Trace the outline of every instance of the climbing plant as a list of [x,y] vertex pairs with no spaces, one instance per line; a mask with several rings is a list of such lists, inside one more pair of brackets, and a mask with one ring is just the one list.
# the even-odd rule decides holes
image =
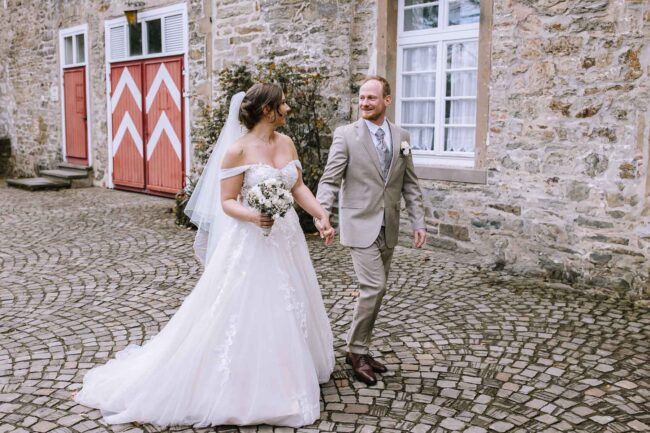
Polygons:
[[[276,83],[283,88],[287,102],[291,109],[287,122],[281,131],[293,139],[303,168],[303,181],[314,194],[325,165],[331,134],[328,124],[338,107],[339,99],[322,95],[327,74],[324,69],[309,68],[280,63],[282,64],[269,63],[256,65],[240,65],[223,69],[219,74],[219,87],[222,95],[214,106],[204,105],[192,134],[197,171],[187,183],[187,187],[177,195],[176,222],[183,225],[190,224],[183,212],[184,207],[191,195],[197,177],[210,156],[219,134],[226,120],[231,96],[241,91],[245,91],[257,82]],[[298,209],[301,225],[304,231],[314,231],[312,218],[302,210]]]

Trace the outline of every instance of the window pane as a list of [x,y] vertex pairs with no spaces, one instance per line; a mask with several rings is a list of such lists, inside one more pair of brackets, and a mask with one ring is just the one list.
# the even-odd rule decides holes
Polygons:
[[447,68],[460,68],[477,67],[478,52],[477,51],[478,46],[477,41],[465,41],[467,42],[452,43],[447,46]]
[[466,152],[474,152],[475,128],[471,127],[465,128],[447,127],[445,130],[445,142],[444,149],[445,151]]
[[428,74],[423,74],[403,75],[403,97],[435,97],[435,74],[426,73]]
[[477,71],[464,71],[462,72],[455,72],[447,73],[446,82],[446,96],[450,97],[465,96],[475,97],[477,92]]
[[401,120],[403,124],[433,124],[435,121],[435,102],[431,101],[404,101],[402,104],[402,118]]
[[416,72],[421,71],[434,71],[436,68],[436,51],[437,53],[436,45],[431,45],[427,46],[424,46],[413,48],[404,49],[403,71],[408,72],[412,71]]
[[147,35],[148,53],[161,53],[162,51],[161,19],[146,21],[147,29]]
[[77,57],[77,63],[81,63],[85,62],[85,47],[84,34],[79,34],[75,36],[76,47]]
[[73,63],[73,45],[72,36],[69,36],[64,38],[64,61],[66,65],[74,64]]
[[137,23],[129,27],[129,55],[131,56],[142,55],[142,23]]
[[412,127],[405,128],[409,131],[411,140],[410,144],[413,149],[418,150],[433,150],[434,146],[434,128]]
[[437,3],[437,0],[405,0],[405,6],[419,5],[429,3]]
[[456,100],[446,101],[445,108],[446,115],[445,122],[448,124],[475,124],[476,112],[476,102],[473,98],[469,100]]
[[449,7],[449,26],[474,23],[479,22],[480,14],[480,7],[479,0],[459,0],[450,2]]
[[436,28],[438,24],[438,5],[419,7],[404,10],[404,30],[409,31]]

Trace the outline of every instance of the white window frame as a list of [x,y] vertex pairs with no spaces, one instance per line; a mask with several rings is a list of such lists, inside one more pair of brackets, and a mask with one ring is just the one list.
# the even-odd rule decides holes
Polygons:
[[[129,27],[125,17],[116,18],[105,21],[106,45],[107,60],[113,62],[145,59],[186,54],[188,42],[187,9],[186,4],[182,3],[153,10],[138,12],[137,18],[137,22],[142,24],[142,50],[143,54],[132,56],[129,53],[130,49],[129,42]],[[180,13],[183,17],[183,49],[175,51],[166,52],[165,31],[165,22],[164,18],[170,16],[177,15]],[[147,27],[145,22],[150,20],[161,19],[161,44],[162,52],[149,54],[148,53]],[[124,40],[126,52],[126,57],[115,59],[110,57],[110,29],[125,26],[126,30],[124,33]]]
[[[125,16],[104,21],[105,33],[105,50],[107,117],[107,148],[109,157],[107,162],[108,168],[106,183],[108,188],[114,188],[113,180],[112,135],[112,111],[110,93],[111,95],[111,64],[144,59],[183,55],[183,71],[184,89],[183,96],[184,102],[185,158],[185,173],[190,173],[192,158],[192,149],[190,135],[190,121],[189,92],[188,56],[189,38],[187,4],[184,2],[147,11],[138,12],[138,22],[154,19],[161,18],[161,31],[163,52],[150,55],[128,56],[128,28],[125,33],[127,57],[116,59],[111,58],[110,29],[125,25],[129,27]],[[182,14],[183,46],[182,50],[170,52],[164,52],[165,44],[163,29],[165,17]],[[144,49],[145,40],[143,41],[143,53]]]
[[[87,144],[88,166],[92,167],[92,148],[91,144],[92,130],[92,114],[90,109],[90,92],[89,88],[90,84],[90,69],[88,60],[89,52],[88,29],[88,23],[59,30],[59,39],[60,79],[60,83],[59,87],[61,104],[62,121],[62,137],[61,141],[62,145],[62,159],[67,160],[65,116],[64,70],[71,68],[84,67],[86,114]],[[73,44],[73,64],[65,65],[65,38],[72,36]],[[83,35],[84,41],[84,62],[77,62],[78,55],[76,41],[75,39],[77,35]]]
[[[434,29],[404,31],[404,0],[399,0],[398,6],[397,47],[396,100],[396,122],[402,125],[402,82],[403,54],[405,49],[421,46],[436,45],[437,54],[436,65],[435,119],[439,120],[435,123],[434,150],[429,151],[421,150],[413,150],[414,162],[418,165],[440,165],[467,168],[474,168],[476,152],[458,152],[444,151],[445,121],[444,117],[446,89],[446,81],[445,77],[447,55],[446,48],[449,43],[468,41],[475,41],[478,45],[479,35],[479,23],[475,23],[451,26],[447,26],[450,0],[439,0],[438,27]],[[473,126],[476,127],[476,121]]]

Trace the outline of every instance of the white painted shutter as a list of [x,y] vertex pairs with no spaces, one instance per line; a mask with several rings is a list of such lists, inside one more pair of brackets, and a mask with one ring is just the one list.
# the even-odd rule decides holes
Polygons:
[[164,42],[165,52],[179,52],[184,50],[183,14],[182,14],[173,15],[164,17]]
[[127,55],[126,50],[126,26],[122,24],[122,26],[110,28],[110,56],[111,60],[116,60],[126,58]]

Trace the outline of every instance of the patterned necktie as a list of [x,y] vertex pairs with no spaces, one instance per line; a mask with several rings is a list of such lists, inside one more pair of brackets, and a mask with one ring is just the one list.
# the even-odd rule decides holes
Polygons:
[[390,155],[388,147],[384,139],[385,138],[385,134],[384,130],[380,128],[375,133],[377,140],[376,148],[381,166],[383,171],[384,178],[388,177],[387,176],[390,165]]

